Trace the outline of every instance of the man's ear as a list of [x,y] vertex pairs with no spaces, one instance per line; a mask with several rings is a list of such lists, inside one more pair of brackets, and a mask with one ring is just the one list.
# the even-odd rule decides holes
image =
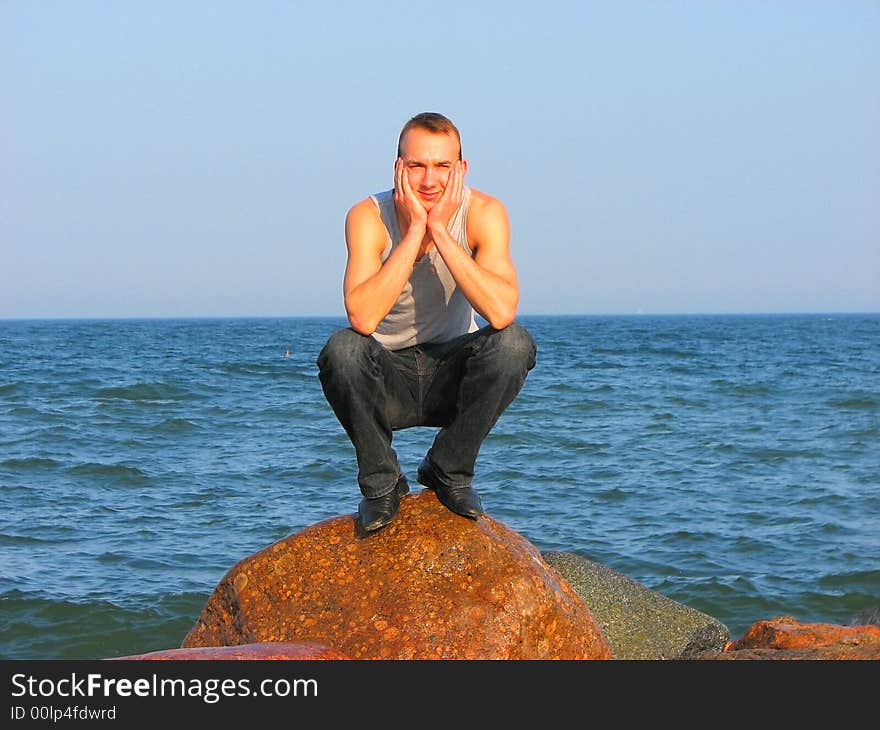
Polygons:
[[461,161],[462,167],[462,173],[463,175],[467,173],[468,165],[468,163],[466,159],[462,159]]

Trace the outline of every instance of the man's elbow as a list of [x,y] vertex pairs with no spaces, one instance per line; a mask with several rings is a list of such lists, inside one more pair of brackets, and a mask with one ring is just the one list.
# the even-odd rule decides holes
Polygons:
[[494,329],[499,330],[503,329],[514,322],[516,314],[516,307],[507,307],[492,313],[487,319],[489,323]]
[[348,319],[351,326],[355,331],[362,335],[369,336],[374,333],[378,324],[376,321],[360,317],[356,314],[349,312],[348,315]]

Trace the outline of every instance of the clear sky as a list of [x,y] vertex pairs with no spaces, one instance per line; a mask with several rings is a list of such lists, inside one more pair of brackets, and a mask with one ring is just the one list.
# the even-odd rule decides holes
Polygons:
[[852,0],[505,2],[298,2],[178,0],[0,0],[0,317],[141,317],[342,315],[343,219],[352,203],[390,186],[398,129],[420,111],[441,111],[459,125],[469,169],[467,183],[504,201],[512,222],[511,248],[520,277],[520,314],[799,312],[880,311],[880,2]]

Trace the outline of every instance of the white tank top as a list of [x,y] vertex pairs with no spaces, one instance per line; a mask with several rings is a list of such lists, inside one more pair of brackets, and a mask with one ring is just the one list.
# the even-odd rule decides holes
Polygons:
[[[395,304],[378,326],[373,335],[387,350],[396,350],[423,343],[443,342],[478,329],[473,308],[459,288],[434,245],[414,266],[409,279]],[[370,196],[379,209],[387,234],[387,243],[380,257],[383,263],[402,239],[393,198],[393,189]],[[464,186],[461,204],[450,220],[448,227],[450,234],[470,257],[472,253],[467,241],[466,226],[471,190]]]

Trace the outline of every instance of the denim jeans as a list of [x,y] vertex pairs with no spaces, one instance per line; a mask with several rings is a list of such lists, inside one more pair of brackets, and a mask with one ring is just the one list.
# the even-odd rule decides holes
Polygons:
[[321,385],[327,400],[355,448],[358,467],[358,483],[362,494],[371,499],[393,491],[402,472],[392,445],[393,431],[418,426],[440,427],[427,456],[437,478],[450,487],[469,485],[473,479],[476,460],[482,443],[507,406],[516,398],[536,360],[536,345],[530,333],[515,322],[499,331],[490,326],[443,343],[422,344],[395,351],[386,350],[376,339],[349,328],[338,330],[328,339],[317,360]]

